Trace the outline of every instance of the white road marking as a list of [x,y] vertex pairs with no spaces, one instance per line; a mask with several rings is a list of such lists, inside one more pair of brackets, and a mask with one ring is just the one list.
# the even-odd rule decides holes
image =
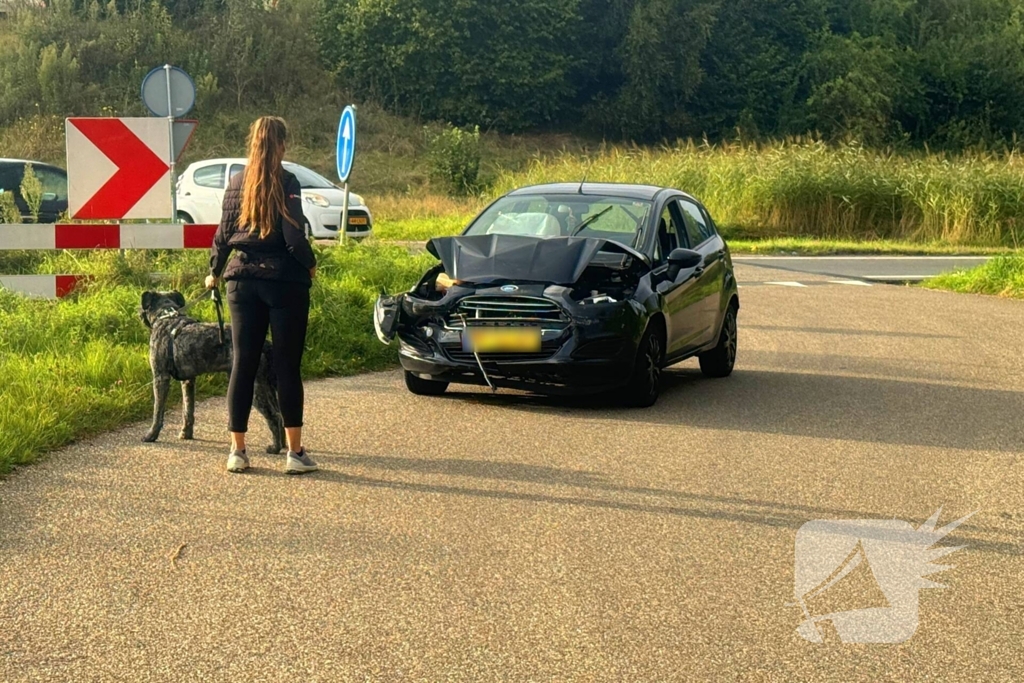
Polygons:
[[832,284],[872,287],[873,284],[866,282],[858,280],[830,280],[829,282]]
[[765,285],[771,285],[791,287],[799,287],[804,288],[808,286],[800,282],[786,281],[782,282],[766,282]]

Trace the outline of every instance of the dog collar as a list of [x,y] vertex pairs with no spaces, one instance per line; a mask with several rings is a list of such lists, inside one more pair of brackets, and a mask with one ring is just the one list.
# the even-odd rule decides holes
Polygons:
[[157,316],[157,320],[163,320],[172,318],[180,316],[180,311],[175,308],[166,308]]

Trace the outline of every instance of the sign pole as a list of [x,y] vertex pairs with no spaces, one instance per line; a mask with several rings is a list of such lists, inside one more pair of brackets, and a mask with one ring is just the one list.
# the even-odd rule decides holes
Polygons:
[[350,105],[343,111],[339,124],[337,139],[337,168],[339,179],[344,184],[344,195],[340,240],[341,244],[345,244],[347,240],[347,233],[350,203],[349,178],[351,173],[355,150],[356,126],[356,105]]
[[170,64],[165,64],[163,68],[165,73],[168,113],[169,147],[170,184],[171,200],[171,222],[177,224],[178,220],[176,198],[176,190],[175,167],[176,166],[174,136],[174,120],[175,120],[173,107],[171,81],[171,72],[172,68]]
[[347,230],[350,200],[349,191],[349,186],[348,182],[344,182],[344,194],[342,220],[341,243],[345,244],[347,240]]

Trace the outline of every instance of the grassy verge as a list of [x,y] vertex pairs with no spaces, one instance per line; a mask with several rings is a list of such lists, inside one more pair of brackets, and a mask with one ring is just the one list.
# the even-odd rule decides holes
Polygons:
[[1004,247],[954,245],[938,242],[916,242],[892,240],[834,240],[800,237],[783,238],[745,239],[728,239],[729,248],[733,254],[780,255],[806,255],[810,256],[841,255],[975,255],[1008,254],[1015,252],[1011,247]]
[[[98,277],[87,291],[61,302],[30,300],[0,290],[0,377],[5,378],[0,398],[0,474],[83,436],[147,417],[151,411],[150,374],[148,364],[148,332],[138,319],[138,305],[151,271],[165,272],[171,279],[167,286],[182,291],[189,299],[198,293],[197,283],[204,272],[205,254],[151,254],[135,252],[122,259],[117,254],[78,259],[76,272],[89,271]],[[434,260],[428,256],[412,256],[402,248],[376,244],[327,249],[320,252],[320,275],[314,287],[310,329],[304,363],[305,377],[340,375],[387,367],[395,362],[394,350],[379,344],[373,334],[371,313],[374,300],[382,287],[394,291],[409,287]],[[43,272],[63,271],[71,253],[45,257],[21,256]],[[201,380],[198,391],[205,396],[224,392],[225,378],[215,377]],[[194,308],[196,318],[215,320],[210,303]]]
[[986,294],[1007,297],[1024,298],[1024,256],[1001,256],[994,258],[982,266],[973,269],[957,271],[930,279],[922,283],[923,287],[966,293]]

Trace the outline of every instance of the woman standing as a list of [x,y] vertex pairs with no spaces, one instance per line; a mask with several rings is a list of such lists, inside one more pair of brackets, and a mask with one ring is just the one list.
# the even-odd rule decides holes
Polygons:
[[[242,472],[250,467],[245,440],[254,394],[254,384],[269,326],[272,335],[274,368],[288,448],[285,471],[291,475],[315,471],[318,465],[306,454],[302,441],[304,391],[300,371],[308,321],[311,283],[316,271],[315,257],[304,232],[300,185],[296,177],[283,168],[287,130],[284,120],[277,117],[261,117],[251,126],[248,142],[248,161],[245,170],[232,178],[224,196],[222,218],[211,249],[210,274],[205,281],[208,288],[216,287],[223,273],[231,315],[233,362],[228,392],[231,451],[227,464],[228,472]],[[232,251],[237,252],[229,264],[227,259]]]

